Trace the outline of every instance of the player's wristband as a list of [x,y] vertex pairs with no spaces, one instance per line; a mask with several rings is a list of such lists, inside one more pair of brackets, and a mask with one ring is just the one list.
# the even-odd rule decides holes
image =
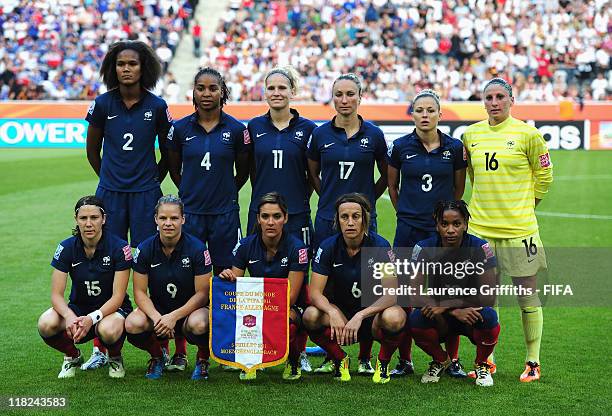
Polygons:
[[97,324],[103,317],[102,311],[98,309],[98,310],[92,312],[87,315],[88,316],[92,319],[93,325]]

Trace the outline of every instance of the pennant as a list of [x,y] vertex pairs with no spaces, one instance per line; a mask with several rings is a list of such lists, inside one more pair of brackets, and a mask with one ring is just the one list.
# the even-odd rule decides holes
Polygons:
[[219,363],[248,370],[275,366],[285,361],[288,355],[289,343],[289,279],[240,277],[233,283],[216,277],[211,278],[210,293],[210,347],[211,357]]

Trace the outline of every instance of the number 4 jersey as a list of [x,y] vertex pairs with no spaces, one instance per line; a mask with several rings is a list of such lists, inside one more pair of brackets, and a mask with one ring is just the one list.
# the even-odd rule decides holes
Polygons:
[[157,188],[160,184],[155,152],[155,139],[159,135],[160,146],[165,142],[166,136],[171,126],[172,120],[165,101],[148,91],[143,92],[140,100],[129,109],[125,105],[118,89],[114,89],[97,97],[90,106],[86,118],[90,125],[103,130],[103,153],[99,186],[107,190],[122,192],[142,192]]
[[463,142],[468,154],[468,169],[473,187],[470,205],[470,230],[476,234],[487,238],[506,239],[521,237],[535,233],[539,229],[535,213],[535,199],[543,199],[552,182],[552,164],[544,138],[536,128],[509,116],[505,121],[495,126],[490,126],[487,120],[469,126],[463,136]]
[[[80,237],[70,237],[58,245],[50,265],[60,271],[69,274],[72,281],[69,302],[75,305],[85,314],[98,309],[112,297],[115,271],[130,269],[132,265],[132,258],[131,249],[127,242],[107,232],[104,232],[91,259],[86,256],[83,243]],[[129,297],[126,292],[122,307],[130,305]]]

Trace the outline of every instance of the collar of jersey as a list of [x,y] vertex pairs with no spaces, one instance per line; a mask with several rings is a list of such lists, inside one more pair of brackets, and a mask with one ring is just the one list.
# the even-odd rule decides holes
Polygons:
[[[286,237],[286,232],[282,232],[281,237],[278,244],[277,255],[282,249],[283,251],[285,247]],[[257,236],[257,240],[260,246],[264,251],[264,254],[267,253],[267,246],[266,248],[264,241],[263,243],[262,233],[258,231],[256,234]],[[264,256],[265,260],[266,256]]]
[[[292,117],[289,122],[289,126],[286,129],[295,125],[298,121],[300,116],[297,110],[292,108],[290,108],[290,112],[292,115]],[[271,117],[270,111],[269,111],[264,114],[264,116],[268,122],[270,127],[276,129],[276,128],[272,122]]]
[[[219,123],[209,132],[206,133],[209,134],[216,130],[219,127],[226,124],[227,119],[227,115],[222,111],[220,112],[220,116]],[[195,112],[191,114],[190,121],[192,124],[196,125],[206,132],[203,128],[204,127],[200,126],[198,122],[197,111],[195,111]]]
[[434,149],[430,152],[427,151],[418,136],[416,132],[416,127],[410,135],[410,139],[414,141],[416,146],[425,153],[436,153],[447,148],[445,147],[450,143],[449,136],[443,133],[438,129],[437,130],[440,137],[440,147]]
[[[102,235],[96,247],[96,249],[92,258],[92,259],[95,258],[100,249],[105,247],[106,245],[106,234],[103,229],[102,234]],[[80,236],[76,236],[75,238],[76,242],[75,241],[76,246],[80,249],[81,254],[83,254],[84,258],[88,260],[92,260],[88,258],[87,257],[85,253],[85,247],[81,237]]]
[[112,90],[111,89],[113,99],[121,103],[127,111],[130,111],[140,106],[144,101],[148,93],[148,91],[143,89],[141,89],[141,95],[138,101],[129,109],[127,109],[127,108],[123,102],[123,100],[118,87]]
[[513,119],[512,116],[508,116],[508,118],[501,123],[495,126],[490,126],[492,125],[488,124],[489,128],[493,131],[499,131],[504,128],[511,123]]
[[[353,136],[349,138],[347,136],[347,139],[349,139],[360,136],[365,132],[365,123],[363,118],[361,115],[357,115],[360,122],[360,126],[358,132]],[[330,122],[330,125],[333,131],[341,133],[346,133],[345,129],[335,126],[335,122],[336,116],[334,116]]]
[[[171,255],[171,257],[175,255],[175,253],[179,253],[182,252],[183,244],[184,246],[185,232],[183,231],[182,230],[181,235]],[[161,241],[160,235],[158,231],[155,240],[155,249],[165,257],[166,257],[162,250],[163,245]]]

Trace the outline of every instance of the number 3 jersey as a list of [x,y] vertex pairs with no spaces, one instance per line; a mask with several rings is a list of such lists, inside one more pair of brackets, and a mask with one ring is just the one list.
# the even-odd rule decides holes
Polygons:
[[[362,290],[361,286],[362,280],[362,250],[352,257],[348,255],[346,244],[342,235],[338,233],[323,241],[317,251],[312,264],[312,271],[328,277],[325,293],[328,294],[328,300],[337,306],[348,318],[367,306],[362,305],[361,300]],[[369,248],[378,247],[385,248],[384,254],[388,254],[391,249],[389,242],[376,233],[371,232],[365,235],[360,248]],[[382,256],[379,250],[368,250],[379,262]],[[363,278],[373,278],[368,275]],[[387,257],[384,261],[390,261]],[[327,292],[330,287],[331,291]]]
[[535,233],[538,229],[535,211],[535,198],[543,199],[553,180],[551,159],[543,136],[536,128],[509,116],[505,121],[495,126],[490,126],[487,120],[479,122],[468,127],[463,136],[463,142],[468,154],[469,172],[473,187],[470,205],[470,231],[485,238],[508,239],[522,237]]
[[435,225],[432,215],[435,204],[441,200],[454,200],[455,171],[467,168],[466,158],[462,142],[438,131],[440,138],[440,147],[428,152],[414,131],[393,141],[388,153],[388,161],[389,165],[400,171],[400,187],[397,216],[405,219],[414,227],[422,230],[435,231]]
[[[77,306],[85,314],[99,309],[112,297],[115,272],[130,269],[132,265],[132,258],[131,249],[127,242],[107,232],[103,232],[92,259],[87,258],[82,238],[73,236],[63,241],[58,245],[50,265],[60,271],[69,274],[72,283],[70,293],[69,302]],[[126,292],[122,307],[127,310],[131,308],[129,297]]]
[[103,153],[99,186],[107,190],[122,192],[142,192],[157,188],[160,184],[155,152],[155,139],[159,135],[160,146],[164,143],[172,121],[166,102],[148,91],[143,91],[140,100],[129,109],[125,105],[118,89],[113,89],[97,97],[90,106],[86,118],[90,125],[103,130]]
[[148,276],[148,283],[149,295],[156,309],[163,315],[182,307],[195,293],[195,277],[207,274],[212,271],[211,258],[206,245],[195,237],[182,231],[181,237],[169,258],[164,254],[159,234],[154,235],[141,243],[135,252],[133,268],[135,272]]

